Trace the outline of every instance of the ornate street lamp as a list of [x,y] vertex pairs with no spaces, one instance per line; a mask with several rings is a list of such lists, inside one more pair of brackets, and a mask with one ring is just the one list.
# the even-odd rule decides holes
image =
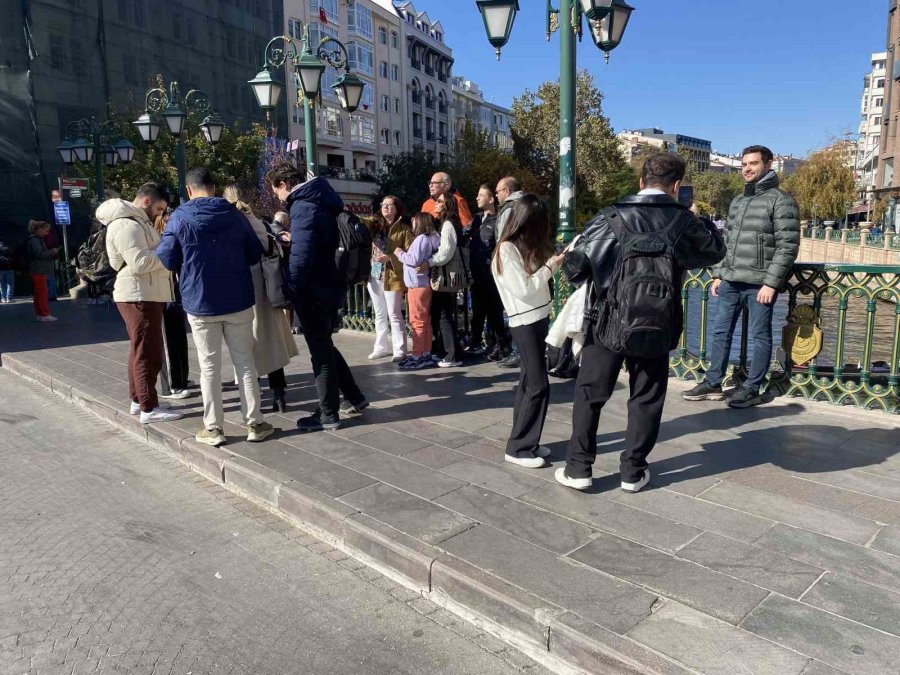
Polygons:
[[[583,17],[587,17],[592,36],[598,48],[604,51],[608,63],[610,51],[619,45],[633,9],[623,0],[560,0],[559,9],[554,9],[547,0],[547,40],[555,30],[560,30],[560,107],[559,130],[559,226],[557,232],[557,243],[567,245],[575,235],[576,175],[576,105],[576,36],[582,36]],[[496,48],[498,60],[501,48],[508,40],[519,4],[513,0],[476,0],[475,4],[482,14],[489,43]]]
[[63,163],[70,166],[75,160],[75,155],[73,147],[74,143],[72,140],[65,139],[56,147]]
[[91,162],[94,156],[95,148],[93,143],[82,136],[76,140],[73,145],[73,148],[76,160],[82,163],[86,163]]
[[174,81],[170,85],[168,93],[161,85],[148,91],[145,97],[145,113],[134,122],[145,142],[152,143],[157,139],[160,127],[157,116],[161,114],[169,131],[176,140],[176,164],[179,187],[179,194],[182,201],[187,200],[185,181],[186,174],[184,140],[184,125],[189,114],[206,115],[199,126],[207,141],[214,146],[219,142],[225,126],[221,119],[211,110],[211,102],[205,93],[197,89],[190,90],[182,99],[178,83]]
[[119,156],[115,148],[109,144],[102,145],[101,152],[104,163],[109,167],[115,166],[119,160]]
[[501,48],[507,44],[516,15],[519,10],[518,0],[476,0],[476,4],[482,15],[489,42],[496,50],[497,61],[501,58]]
[[131,142],[124,138],[123,138],[113,144],[119,159],[123,163],[130,163],[133,159],[135,151],[135,147]]
[[352,114],[359,108],[366,84],[349,70],[349,55],[343,43],[333,37],[325,37],[316,45],[310,45],[309,25],[303,27],[303,38],[300,46],[289,36],[276,36],[266,45],[262,70],[249,83],[259,104],[265,112],[268,120],[280,97],[282,86],[279,75],[286,63],[290,62],[298,90],[298,104],[302,101],[304,109],[304,124],[307,170],[309,177],[318,174],[314,108],[316,99],[320,96],[322,76],[328,66],[345,71],[332,87],[343,109]]

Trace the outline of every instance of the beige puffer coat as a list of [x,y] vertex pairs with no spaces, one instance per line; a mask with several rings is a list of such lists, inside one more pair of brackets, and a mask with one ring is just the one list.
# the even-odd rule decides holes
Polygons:
[[155,251],[161,240],[161,236],[154,228],[145,211],[122,199],[109,199],[97,209],[96,218],[107,227],[106,242],[107,252],[112,268],[118,270],[113,291],[113,299],[117,302],[172,302],[174,298],[173,285],[170,272],[164,267]]

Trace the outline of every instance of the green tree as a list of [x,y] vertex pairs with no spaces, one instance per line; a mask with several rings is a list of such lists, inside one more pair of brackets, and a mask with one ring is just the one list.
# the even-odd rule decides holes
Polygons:
[[433,153],[427,152],[420,148],[416,148],[411,151],[387,156],[383,160],[383,168],[377,179],[378,188],[374,197],[373,208],[378,212],[377,205],[385,195],[395,195],[400,199],[410,213],[417,211],[428,195],[428,183],[433,174],[439,169],[434,160]]
[[744,181],[739,173],[717,173],[707,172],[694,176],[693,183],[695,200],[702,211],[711,215],[727,215],[731,201],[743,191]]
[[[634,190],[636,180],[634,170],[621,154],[617,139],[602,109],[602,94],[588,71],[580,70],[576,80],[576,137],[577,207],[576,222],[579,227],[601,207]],[[558,180],[560,87],[558,82],[544,82],[535,91],[527,90],[513,102],[512,110],[515,121],[512,127],[515,157],[520,166],[527,169],[535,176],[540,193],[549,197],[552,205],[551,214],[558,214]]]
[[839,220],[844,218],[847,208],[854,201],[856,187],[853,170],[847,165],[845,151],[837,145],[813,153],[803,165],[793,174],[784,180],[782,188],[791,193],[797,201],[802,219],[809,219],[815,217],[822,219]]

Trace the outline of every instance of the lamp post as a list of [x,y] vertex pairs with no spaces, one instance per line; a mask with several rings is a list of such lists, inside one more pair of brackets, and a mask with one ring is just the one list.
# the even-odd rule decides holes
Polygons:
[[145,112],[133,123],[137,128],[143,141],[151,144],[156,141],[164,123],[176,141],[176,164],[180,199],[185,202],[188,198],[185,183],[186,168],[185,163],[184,127],[188,114],[206,115],[199,126],[205,138],[214,147],[221,138],[225,125],[219,116],[211,110],[211,103],[207,95],[199,89],[192,89],[182,98],[177,81],[172,81],[168,92],[161,86],[151,89],[145,94]]
[[[94,117],[78,119],[67,124],[63,132],[64,139],[56,148],[64,164],[70,165],[76,162],[94,164],[96,193],[98,202],[103,200],[104,192],[104,185],[102,168],[103,164],[109,167],[115,166],[118,162],[129,163],[133,158],[135,148],[124,136],[122,126],[111,120],[100,122]],[[111,138],[118,138],[114,143],[110,143]]]
[[284,35],[274,37],[265,48],[263,68],[249,83],[259,105],[265,111],[267,120],[279,101],[284,84],[282,77],[284,65],[290,62],[298,92],[298,101],[303,101],[307,176],[312,177],[318,175],[315,117],[315,100],[319,97],[322,76],[328,65],[338,69],[344,68],[344,73],[332,87],[343,109],[352,114],[359,106],[365,85],[363,81],[350,71],[348,53],[343,43],[332,37],[323,38],[316,46],[310,44],[308,23],[304,28],[302,43],[299,49],[293,39]]
[[[553,8],[547,0],[547,38],[549,42],[551,33],[560,30],[560,107],[559,130],[559,224],[556,241],[566,245],[573,239],[575,232],[576,141],[575,124],[576,35],[581,38],[584,17],[595,45],[605,53],[605,60],[609,62],[609,53],[620,44],[633,8],[623,0],[560,0],[559,10]],[[508,42],[519,6],[518,0],[476,0],[476,5],[482,15],[490,44],[494,47],[499,61],[501,48]]]

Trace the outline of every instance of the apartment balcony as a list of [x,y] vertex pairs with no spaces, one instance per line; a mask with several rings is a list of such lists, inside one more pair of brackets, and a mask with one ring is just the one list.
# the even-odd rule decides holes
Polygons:
[[348,169],[341,167],[335,167],[320,165],[318,167],[319,175],[332,178],[347,180],[353,180],[367,182],[376,182],[376,177],[370,172],[363,169]]
[[422,105],[422,101],[423,97],[421,93],[412,92],[411,96],[413,104],[418,105]]
[[430,142],[434,142],[436,140],[436,136],[435,132],[431,131],[432,132],[427,132],[426,137],[426,141]]
[[440,136],[439,138],[439,142],[441,145],[445,145],[445,146],[449,144],[449,140],[447,136]]
[[413,137],[418,139],[422,139],[422,130],[420,129],[414,129],[413,132]]
[[448,83],[448,75],[443,73],[439,73],[437,77],[437,79],[443,83]]
[[425,101],[425,106],[427,109],[434,110],[435,108],[435,99],[433,98],[426,98]]
[[439,103],[438,108],[438,112],[442,114],[448,114],[449,107],[447,103]]
[[422,65],[421,61],[415,60],[411,60],[411,67],[417,70],[421,70],[422,66]]
[[317,142],[329,145],[340,146],[344,144],[344,135],[342,130],[337,130],[330,126],[319,125],[316,132]]
[[425,66],[424,70],[425,74],[431,77],[435,77],[435,70],[434,68],[429,66]]

